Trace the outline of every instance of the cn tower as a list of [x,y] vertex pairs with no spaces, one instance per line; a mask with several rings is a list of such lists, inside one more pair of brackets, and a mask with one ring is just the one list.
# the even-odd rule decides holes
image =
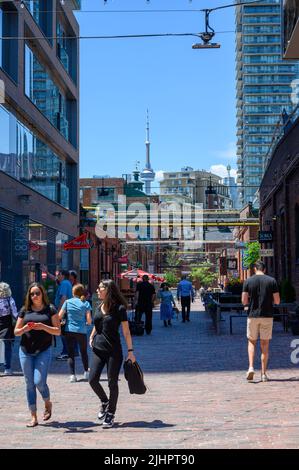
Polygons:
[[140,176],[141,180],[145,182],[145,193],[147,194],[151,194],[151,182],[154,181],[155,177],[155,173],[151,167],[150,160],[150,149],[149,128],[149,114],[147,109],[147,117],[146,138],[146,142],[145,140],[146,148],[146,163],[145,167],[142,171]]

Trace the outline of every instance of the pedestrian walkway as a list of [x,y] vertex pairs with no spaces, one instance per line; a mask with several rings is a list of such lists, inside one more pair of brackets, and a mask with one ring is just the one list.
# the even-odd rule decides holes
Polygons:
[[[52,393],[53,409],[52,419],[44,425],[41,418],[39,427],[31,429],[24,427],[29,417],[26,405],[23,378],[21,374],[15,347],[14,369],[20,371],[13,377],[0,376],[0,448],[97,448],[110,449],[129,448],[162,449],[215,448],[299,448],[299,398],[298,394],[299,366],[292,364],[290,357],[292,352],[291,343],[294,337],[283,332],[282,324],[275,321],[269,368],[270,383],[261,383],[259,375],[259,353],[256,359],[256,380],[248,384],[245,378],[247,366],[246,320],[236,319],[233,335],[229,335],[229,317],[221,323],[222,335],[216,336],[210,317],[203,311],[201,303],[197,300],[192,306],[191,323],[181,323],[181,319],[174,320],[172,327],[164,327],[159,318],[159,313],[155,310],[153,331],[151,336],[134,337],[134,346],[137,358],[145,373],[145,381],[149,388],[144,396],[130,395],[122,372],[120,376],[120,394],[115,429],[103,430],[97,423],[98,401],[87,382],[83,381],[83,369],[77,358],[80,382],[68,383],[69,374],[66,363],[53,360],[48,382]],[[39,399],[38,412],[41,417],[43,405]],[[57,347],[52,358],[61,350]]]

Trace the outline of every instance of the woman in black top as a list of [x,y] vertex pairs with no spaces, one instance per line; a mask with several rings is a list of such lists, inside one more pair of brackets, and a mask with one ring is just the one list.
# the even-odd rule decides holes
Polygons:
[[61,335],[60,322],[54,306],[50,305],[44,287],[38,283],[34,283],[30,285],[27,293],[24,306],[20,312],[14,332],[16,336],[22,336],[19,351],[19,357],[25,380],[28,405],[31,413],[31,420],[27,427],[33,427],[37,425],[36,388],[39,390],[45,403],[45,410],[43,416],[44,421],[50,419],[52,411],[52,404],[50,400],[50,394],[47,382],[47,376],[51,358],[52,335]]
[[[101,401],[102,405],[98,417],[104,428],[111,428],[114,423],[114,418],[118,397],[118,378],[123,359],[122,349],[120,340],[119,329],[120,323],[122,326],[122,330],[128,349],[128,359],[135,363],[135,357],[133,353],[132,339],[130,332],[126,309],[127,305],[125,300],[114,281],[110,280],[103,280],[97,289],[98,297],[102,301],[94,317],[94,327],[90,336],[90,345],[93,351],[90,370],[89,381],[90,385]],[[105,365],[107,365],[108,383],[110,394],[108,398],[103,388],[99,382],[101,374]]]

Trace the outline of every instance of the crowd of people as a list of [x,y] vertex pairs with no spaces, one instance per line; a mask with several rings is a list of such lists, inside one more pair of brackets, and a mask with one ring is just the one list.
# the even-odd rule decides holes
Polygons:
[[[61,336],[63,350],[57,359],[67,359],[71,383],[77,381],[75,362],[76,350],[79,346],[84,372],[83,376],[99,399],[100,403],[98,418],[104,429],[113,427],[118,398],[118,379],[123,360],[123,354],[119,331],[121,327],[127,348],[127,361],[136,362],[127,312],[128,304],[114,280],[102,280],[97,289],[99,304],[92,317],[92,311],[87,290],[79,283],[75,272],[59,271],[56,281],[58,285],[53,306],[49,301],[46,290],[41,283],[35,282],[29,286],[23,307],[18,313],[9,285],[3,282],[0,283],[0,339],[4,340],[4,375],[12,375],[11,362],[14,337],[20,336],[19,358],[25,381],[27,401],[31,415],[31,419],[27,426],[34,427],[38,425],[37,409],[37,389],[44,402],[43,421],[50,420],[52,413],[52,405],[47,379],[52,357],[53,338]],[[254,373],[253,364],[257,340],[260,336],[262,353],[262,381],[268,381],[266,373],[269,349],[269,342],[272,336],[273,314],[272,303],[279,304],[280,300],[276,281],[265,274],[265,266],[260,261],[255,268],[255,275],[245,282],[243,288],[242,301],[248,310],[248,321],[247,328],[249,367],[246,380],[252,380]],[[163,281],[157,293],[148,276],[144,275],[142,281],[137,284],[135,301],[136,309],[135,313],[137,321],[141,322],[145,313],[145,331],[148,336],[152,331],[152,316],[154,303],[156,296],[160,301],[160,318],[166,328],[171,326],[174,314],[178,309],[173,295],[167,283]],[[184,274],[177,286],[177,300],[181,302],[182,322],[190,322],[190,307],[195,298],[195,292],[191,282]],[[100,382],[101,373],[106,366],[107,370],[109,397]],[[88,339],[88,326],[93,324],[92,330]],[[91,349],[90,361],[88,354],[88,343]],[[199,294],[204,296],[204,290],[200,289]]]

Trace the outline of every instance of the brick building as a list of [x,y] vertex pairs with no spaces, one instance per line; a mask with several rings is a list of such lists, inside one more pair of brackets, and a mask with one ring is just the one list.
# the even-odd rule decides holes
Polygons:
[[266,230],[273,231],[273,243],[265,245],[265,248],[274,248],[274,257],[269,258],[265,258],[268,273],[273,276],[279,281],[287,279],[292,283],[296,290],[298,300],[299,296],[299,178],[299,116],[291,125],[290,124],[275,147],[267,166],[260,188],[260,211],[261,229]]
[[[159,203],[159,198],[155,195],[148,195],[143,192],[143,183],[139,179],[139,171],[133,171],[133,181],[127,174],[125,178],[96,177],[92,178],[84,178],[80,179],[80,198],[84,215],[81,218],[81,230],[88,232],[91,243],[91,250],[81,250],[81,276],[84,281],[89,284],[91,291],[94,291],[100,279],[107,277],[111,277],[117,280],[122,266],[118,260],[123,255],[128,255],[129,260],[127,268],[134,268],[138,267],[151,272],[157,272],[157,267],[159,262],[158,247],[144,243],[136,243],[129,240],[108,237],[104,239],[99,239],[96,234],[95,227],[101,203],[109,203],[115,208],[116,222],[118,219],[118,196],[125,196],[126,200],[126,222],[136,214],[127,211],[131,203],[142,203],[148,208],[151,203]],[[149,226],[146,229],[147,234],[144,240],[139,240],[144,242],[148,239]]]

